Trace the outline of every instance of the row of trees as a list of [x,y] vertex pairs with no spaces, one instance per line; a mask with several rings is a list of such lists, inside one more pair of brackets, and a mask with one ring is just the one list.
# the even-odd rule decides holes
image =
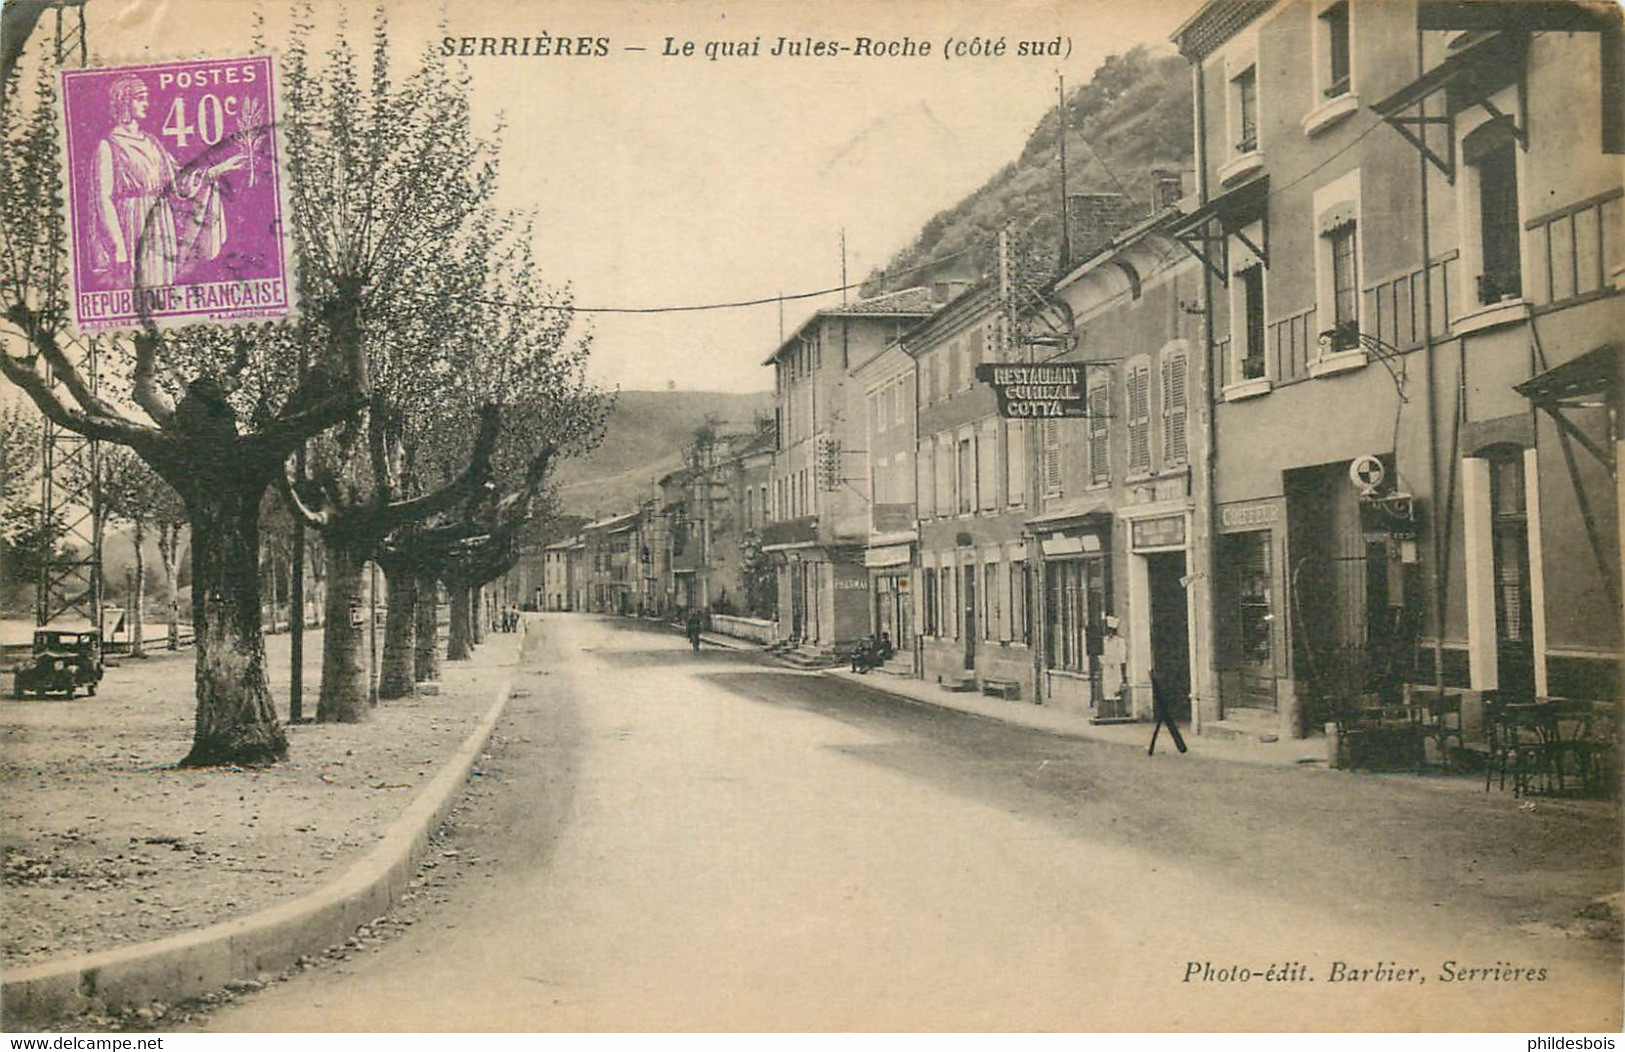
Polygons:
[[57,425],[128,450],[180,498],[190,535],[197,705],[192,746],[182,765],[249,764],[280,760],[288,748],[267,683],[261,617],[260,530],[266,494],[277,492],[294,515],[321,534],[326,586],[324,663],[317,718],[341,721],[362,719],[368,700],[355,621],[364,564],[374,560],[387,575],[388,607],[381,697],[399,696],[434,671],[432,656],[438,582],[450,590],[454,657],[470,637],[477,590],[512,566],[529,527],[547,512],[549,470],[558,458],[587,450],[601,436],[608,401],[584,376],[591,334],[576,333],[567,290],[545,285],[531,248],[535,233],[527,221],[494,204],[499,143],[474,129],[466,81],[430,55],[397,79],[382,11],[375,15],[370,54],[356,54],[343,31],[321,56],[311,53],[312,17],[304,10],[283,49],[282,141],[301,311],[294,322],[230,328],[145,329],[102,348],[102,386],[93,388],[70,350],[64,267],[66,231],[50,71],[44,68],[30,93],[14,70],[6,70],[0,167],[0,312],[11,330],[0,368]]

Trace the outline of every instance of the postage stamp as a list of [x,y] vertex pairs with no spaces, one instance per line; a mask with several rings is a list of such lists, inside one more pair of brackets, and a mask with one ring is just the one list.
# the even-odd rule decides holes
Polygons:
[[287,317],[293,310],[294,293],[285,226],[272,56],[254,56],[66,70],[61,73],[74,321],[85,332]]

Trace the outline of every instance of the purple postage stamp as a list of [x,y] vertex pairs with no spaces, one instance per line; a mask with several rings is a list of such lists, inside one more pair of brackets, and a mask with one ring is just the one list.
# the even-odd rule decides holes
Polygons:
[[85,332],[286,317],[293,311],[293,281],[288,264],[272,57],[258,55],[62,71],[61,75],[75,322]]

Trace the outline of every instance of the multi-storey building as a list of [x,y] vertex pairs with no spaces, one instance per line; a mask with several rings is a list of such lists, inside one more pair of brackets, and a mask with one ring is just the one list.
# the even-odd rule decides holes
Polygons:
[[780,636],[826,653],[847,649],[870,634],[869,579],[863,556],[869,533],[869,513],[862,472],[866,406],[863,392],[851,378],[851,371],[882,352],[888,344],[935,309],[931,289],[913,288],[817,311],[763,363],[774,367],[778,443],[770,488],[772,518],[762,530],[762,549],[772,555],[777,566]]
[[[1023,349],[1023,360],[1082,364],[1083,419],[1046,419],[1033,425],[1034,489],[1026,525],[1033,583],[1038,697],[1045,703],[1105,721],[1151,717],[1155,680],[1173,717],[1201,719],[1207,609],[1201,583],[1207,577],[1200,404],[1191,391],[1201,383],[1201,323],[1190,307],[1199,300],[1199,269],[1169,229],[1178,217],[1179,174],[1160,170],[1152,176],[1153,215],[1134,217],[1099,195],[1078,195],[1071,207],[1088,233],[1072,237],[1079,263],[1055,282],[1047,297],[1065,323],[1054,338]],[[1110,223],[1088,219],[1109,206]]]
[[1204,265],[1214,382],[1215,600],[1220,698],[1226,720],[1252,712],[1263,725],[1298,734],[1330,717],[1326,700],[1350,689],[1376,689],[1406,680],[1528,695],[1617,696],[1621,606],[1617,468],[1622,268],[1621,151],[1625,137],[1618,12],[1607,5],[1464,4],[1409,0],[1210,0],[1173,35],[1194,68],[1199,207],[1181,232]]
[[901,338],[868,362],[853,370],[853,379],[864,395],[866,429],[863,460],[869,515],[864,561],[869,576],[870,634],[889,638],[895,651],[893,664],[911,673],[915,671],[917,624],[916,592],[914,586],[917,551],[915,458],[916,454],[916,376],[914,362]]
[[1030,657],[1032,588],[1023,525],[1029,507],[1026,422],[1000,419],[994,390],[977,380],[976,367],[1009,359],[1008,303],[997,281],[984,281],[959,296],[903,339],[904,346],[915,362],[918,397],[917,497],[919,526],[921,667],[924,678],[953,686],[1004,687],[1007,692],[1033,698],[1033,664]]

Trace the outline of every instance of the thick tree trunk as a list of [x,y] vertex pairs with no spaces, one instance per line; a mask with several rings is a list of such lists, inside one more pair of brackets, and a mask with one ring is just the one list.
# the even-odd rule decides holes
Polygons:
[[316,718],[318,722],[358,722],[365,718],[368,710],[365,672],[361,648],[366,611],[363,605],[362,586],[364,558],[362,553],[345,542],[343,537],[331,534],[325,538],[326,615],[323,636],[322,674]]
[[439,581],[433,574],[423,573],[418,576],[416,584],[416,615],[413,672],[415,681],[436,681],[441,678],[440,657],[438,645],[438,631]]
[[134,571],[135,574],[131,631],[131,657],[136,658],[145,657],[143,632],[144,612],[144,556],[142,551],[145,535],[144,523],[138,521],[133,524]]
[[410,696],[414,690],[414,633],[415,629],[417,580],[409,567],[392,562],[382,564],[387,590],[387,612],[378,693],[379,699],[392,699]]
[[192,749],[180,766],[254,765],[285,759],[288,743],[274,711],[266,673],[260,604],[258,514],[265,484],[210,483],[196,485],[189,505],[192,552],[193,617],[196,640],[196,717]]
[[472,616],[472,638],[475,645],[484,644],[488,617],[483,588],[476,586],[470,589],[470,601]]
[[472,590],[465,585],[451,583],[448,587],[450,610],[450,624],[446,659],[450,661],[467,660],[471,657],[474,645],[472,595]]

